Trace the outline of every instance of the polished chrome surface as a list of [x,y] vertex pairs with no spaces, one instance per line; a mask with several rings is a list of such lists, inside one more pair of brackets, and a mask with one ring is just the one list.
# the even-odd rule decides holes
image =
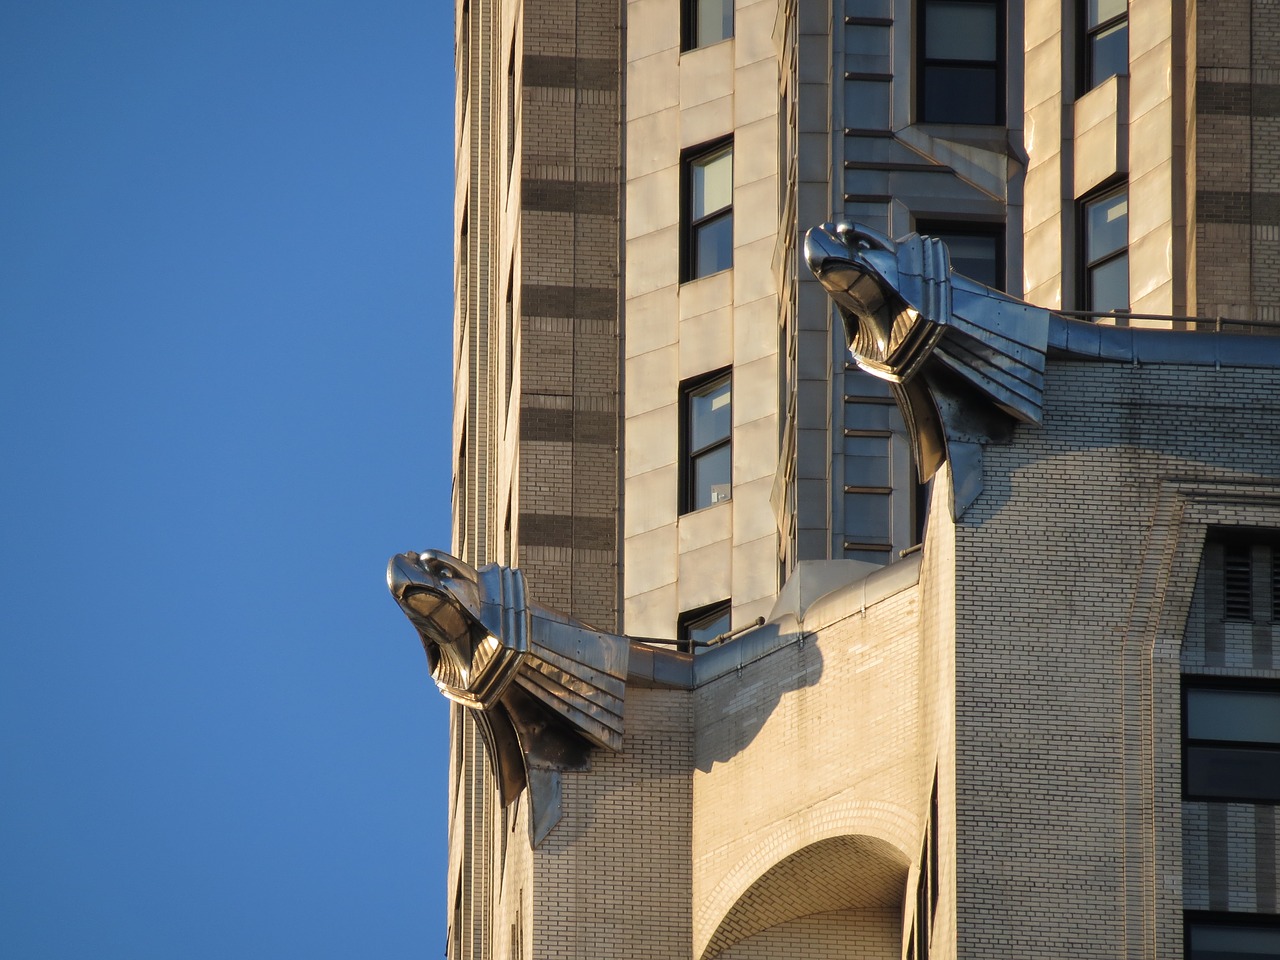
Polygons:
[[982,491],[982,446],[1006,437],[1016,423],[1041,422],[1046,356],[1115,361],[1274,368],[1280,365],[1280,338],[1187,330],[1129,328],[1088,323],[1010,297],[951,270],[945,243],[913,233],[896,241],[862,225],[841,220],[812,228],[805,238],[806,261],[842,315],[852,356],[860,368],[889,382],[909,431],[921,479],[929,480],[944,463],[950,464],[951,517],[959,519]]
[[559,819],[560,771],[584,768],[591,745],[618,751],[622,746],[624,700],[630,649],[627,638],[600,632],[559,612],[526,602],[524,579],[519,570],[491,564],[478,569],[444,552],[399,553],[388,562],[388,589],[420,635],[432,677],[444,696],[472,711],[493,756],[503,802],[508,803],[529,787],[533,841],[538,842]]
[[940,240],[911,234],[897,242],[853,222],[826,223],[809,231],[804,245],[808,265],[842,314],[853,359],[864,370],[889,382],[909,430],[922,482],[932,477],[945,461],[951,463],[951,516],[959,518],[982,490],[981,450],[984,443],[1006,437],[1014,421],[1038,423],[1042,415],[1045,356],[1049,338],[1049,312],[1022,302],[951,271],[946,247]]

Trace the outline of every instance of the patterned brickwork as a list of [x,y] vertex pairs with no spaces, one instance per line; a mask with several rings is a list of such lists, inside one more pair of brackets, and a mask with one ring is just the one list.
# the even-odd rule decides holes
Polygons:
[[1217,0],[1189,7],[1195,22],[1194,118],[1188,143],[1194,172],[1195,289],[1198,302],[1193,309],[1199,315],[1271,320],[1280,319],[1280,158],[1277,136],[1280,131],[1280,21],[1275,4],[1266,0]]

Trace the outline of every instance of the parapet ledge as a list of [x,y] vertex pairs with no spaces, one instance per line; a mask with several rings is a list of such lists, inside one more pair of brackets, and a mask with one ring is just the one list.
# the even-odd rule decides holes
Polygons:
[[1177,364],[1256,368],[1280,368],[1280,337],[1263,335],[1118,326],[1092,323],[1051,314],[1049,326],[1048,349],[1050,357],[1065,359],[1091,359],[1138,364]]
[[[696,657],[683,656],[692,661],[692,686],[697,687],[739,670],[779,650],[800,642],[820,629],[864,611],[886,599],[918,584],[922,559],[920,551],[899,562],[881,567],[856,561],[817,561],[824,565],[816,579],[832,579],[833,569],[830,564],[848,564],[847,573],[857,578],[843,582],[807,603],[787,603],[788,589],[797,575],[788,580],[768,621],[761,626],[746,632],[733,640]],[[803,579],[806,575],[803,562],[798,575]],[[803,585],[794,595],[803,600]]]
[[627,684],[643,688],[693,689],[693,655],[653,646],[642,638],[631,637],[630,644]]

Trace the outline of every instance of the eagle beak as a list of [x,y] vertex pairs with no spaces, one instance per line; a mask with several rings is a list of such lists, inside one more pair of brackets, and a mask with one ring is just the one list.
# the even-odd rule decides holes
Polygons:
[[389,590],[397,601],[403,601],[405,590],[411,586],[428,586],[431,582],[419,564],[417,553],[403,553],[393,556],[387,566],[387,582]]

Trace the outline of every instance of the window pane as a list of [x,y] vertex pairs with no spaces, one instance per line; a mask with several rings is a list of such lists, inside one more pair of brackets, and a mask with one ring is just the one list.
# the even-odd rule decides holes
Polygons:
[[1126,21],[1090,37],[1090,86],[1095,87],[1113,75],[1128,74],[1128,28]]
[[695,452],[729,437],[731,426],[731,387],[730,380],[726,379],[690,395],[689,408],[690,425],[689,450]]
[[726,148],[708,157],[696,159],[692,164],[692,219],[696,221],[716,211],[730,206],[732,199],[733,162],[732,149]]
[[875,437],[845,437],[845,484],[856,486],[889,486],[891,482],[890,477],[890,439]]
[[733,0],[696,0],[696,18],[694,42],[695,47],[707,46],[731,37],[733,33]]
[[1127,191],[1089,203],[1086,208],[1086,259],[1091,263],[1126,247],[1128,242],[1127,221]]
[[1189,689],[1187,693],[1187,731],[1191,738],[1203,740],[1228,740],[1255,743],[1267,743],[1280,744],[1280,695],[1262,691],[1197,689]]
[[694,642],[707,642],[729,631],[731,619],[730,609],[725,609],[713,613],[704,618],[689,623],[687,627],[687,639]]
[[1218,797],[1228,799],[1268,801],[1280,800],[1280,751],[1260,749],[1203,746],[1188,744],[1185,753],[1185,779],[1187,796]]
[[940,231],[929,231],[932,235],[946,243],[950,255],[951,265],[955,271],[990,287],[999,287],[998,263],[999,239],[995,234],[963,234]]
[[695,510],[731,499],[731,445],[725,444],[706,453],[694,457],[691,464],[693,476],[691,509]]
[[733,221],[731,211],[709,221],[705,221],[694,228],[692,259],[690,279],[706,276],[732,267]]
[[1104,312],[1129,309],[1128,272],[1127,254],[1117,257],[1089,270],[1089,310]]
[[927,3],[925,55],[927,59],[966,60],[993,62],[997,60],[997,12],[994,4],[978,2],[938,2]]
[[1280,956],[1280,929],[1244,926],[1235,927],[1195,923],[1188,928],[1192,960],[1230,960]]
[[1127,13],[1127,0],[1088,0],[1088,26],[1093,27],[1114,17]]
[[890,503],[887,495],[877,493],[869,494],[845,494],[845,533],[847,538],[861,542],[890,543]]
[[996,124],[1000,122],[997,99],[997,74],[994,66],[962,67],[928,65],[925,70],[925,90],[923,109],[925,121],[967,124]]

